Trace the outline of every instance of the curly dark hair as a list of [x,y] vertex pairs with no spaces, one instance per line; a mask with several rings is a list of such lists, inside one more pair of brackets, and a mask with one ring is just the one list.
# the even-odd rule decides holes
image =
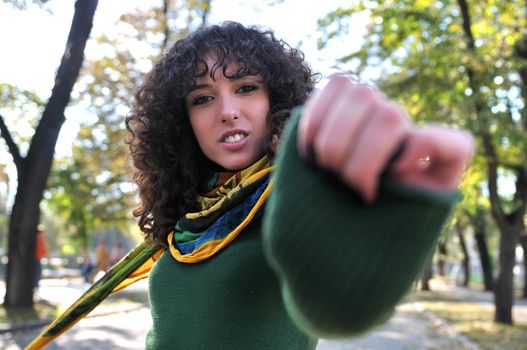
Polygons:
[[[216,70],[221,68],[224,75],[230,78],[241,77],[247,75],[261,75],[269,93],[270,109],[268,118],[269,132],[265,151],[274,156],[274,146],[293,107],[303,104],[314,87],[318,75],[313,73],[305,61],[303,53],[275,37],[272,31],[261,29],[257,26],[247,27],[235,22],[225,22],[202,28],[175,43],[151,70],[135,94],[135,102],[131,112],[126,119],[126,126],[129,133],[127,138],[134,167],[133,180],[138,185],[140,206],[134,210],[139,226],[149,241],[166,244],[166,237],[181,216],[191,210],[195,210],[199,185],[215,165],[204,156],[192,131],[185,105],[185,97],[196,84],[196,79],[210,73],[212,78]],[[216,64],[209,69],[203,58],[212,53],[216,59]],[[227,69],[230,63],[236,63],[239,68],[233,76],[227,76]]]

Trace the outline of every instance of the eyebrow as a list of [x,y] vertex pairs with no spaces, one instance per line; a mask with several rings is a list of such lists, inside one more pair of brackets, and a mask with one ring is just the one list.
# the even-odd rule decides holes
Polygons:
[[209,88],[212,86],[209,84],[198,84],[196,85],[191,87],[188,92],[189,92],[189,93],[194,91],[197,90],[205,88]]
[[[202,83],[204,84],[198,84],[194,86],[191,87],[188,92],[189,93],[193,92],[193,91],[206,88],[210,88],[211,86],[211,85],[207,83]],[[241,80],[251,75],[245,75],[240,77],[235,77],[229,80],[235,81],[240,80]]]

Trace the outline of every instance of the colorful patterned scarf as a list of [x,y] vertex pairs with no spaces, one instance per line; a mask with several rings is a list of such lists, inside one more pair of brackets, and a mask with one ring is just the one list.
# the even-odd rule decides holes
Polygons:
[[201,211],[187,214],[178,221],[174,231],[168,237],[168,242],[171,254],[177,260],[184,263],[197,263],[212,256],[229,244],[254,218],[258,219],[263,213],[261,209],[270,191],[269,181],[272,169],[269,157],[264,157],[248,168],[231,176],[228,180],[222,183],[222,176],[217,177],[218,181],[211,190],[198,198]]
[[[202,211],[187,214],[178,221],[174,231],[168,235],[169,250],[175,259],[184,263],[196,263],[211,257],[225,247],[251,222],[263,214],[262,208],[271,189],[271,160],[266,156],[248,168],[236,173],[217,173],[210,182],[204,193],[197,198]],[[27,350],[42,349],[56,338],[81,320],[108,296],[148,276],[153,266],[166,249],[158,245],[154,246],[142,242],[117,263],[99,280],[95,283],[74,303],[33,340],[25,349]]]

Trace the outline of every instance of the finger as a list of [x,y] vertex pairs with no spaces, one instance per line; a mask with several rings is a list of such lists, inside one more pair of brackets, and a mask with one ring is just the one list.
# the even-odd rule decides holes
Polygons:
[[376,104],[379,104],[379,98],[373,90],[363,85],[354,85],[352,84],[345,87],[336,100],[319,126],[319,130],[314,139],[313,143],[317,158],[319,164],[334,170],[340,169],[347,155],[353,152],[356,137],[365,122],[369,117]]
[[331,78],[326,86],[322,91],[318,92],[308,100],[302,116],[299,122],[298,133],[298,148],[301,155],[306,156],[309,148],[312,144],[314,137],[318,130],[319,125],[326,115],[328,110],[332,105],[342,89],[348,84],[350,84],[350,80],[342,76],[337,76],[332,78]]
[[[408,184],[438,190],[452,190],[456,188],[473,155],[474,149],[474,142],[472,136],[465,131],[430,125],[412,130],[407,138],[404,151],[400,158],[396,161],[390,169],[390,173],[399,180]],[[421,161],[424,157],[429,159],[429,164],[423,168]]]
[[376,197],[379,177],[386,167],[393,154],[406,137],[409,130],[409,123],[404,112],[399,107],[394,104],[384,104],[377,109],[363,129],[358,137],[357,144],[353,152],[348,158],[343,168],[342,175],[343,179],[356,190],[358,191],[367,202],[373,201]]

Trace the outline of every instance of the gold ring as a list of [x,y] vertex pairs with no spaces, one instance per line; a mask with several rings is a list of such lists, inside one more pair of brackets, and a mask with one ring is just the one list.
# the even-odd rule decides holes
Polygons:
[[417,167],[420,169],[425,170],[429,168],[431,164],[431,157],[429,156],[424,156],[426,157],[422,157],[417,160]]

